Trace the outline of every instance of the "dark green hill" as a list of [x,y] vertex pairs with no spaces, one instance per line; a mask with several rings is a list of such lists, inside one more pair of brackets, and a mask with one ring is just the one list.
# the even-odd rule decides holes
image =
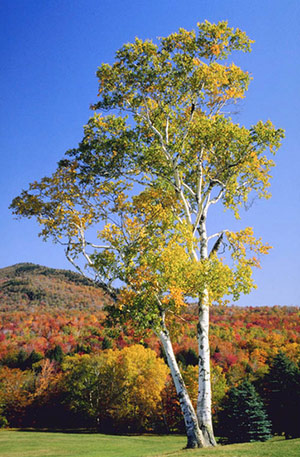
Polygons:
[[72,271],[50,268],[30,263],[22,263],[0,269],[0,311],[32,309],[40,306],[49,307],[73,308],[78,309],[89,307],[90,308],[101,308],[110,299],[101,288],[96,286],[93,282]]

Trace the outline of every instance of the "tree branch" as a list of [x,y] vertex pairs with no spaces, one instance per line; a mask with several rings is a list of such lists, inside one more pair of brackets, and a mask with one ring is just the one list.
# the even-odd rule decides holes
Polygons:
[[85,272],[75,261],[73,257],[71,257],[70,252],[71,243],[69,242],[67,249],[65,249],[65,254],[67,259],[80,274],[84,277],[92,281],[99,286],[107,293],[109,294],[111,298],[115,301],[117,301],[117,289],[116,289],[109,284],[106,283],[102,280],[101,280],[97,274],[94,275],[94,279],[93,279],[88,275]]
[[216,241],[213,247],[210,252],[209,257],[209,258],[215,253],[217,253],[222,241],[224,234],[224,232],[222,232]]

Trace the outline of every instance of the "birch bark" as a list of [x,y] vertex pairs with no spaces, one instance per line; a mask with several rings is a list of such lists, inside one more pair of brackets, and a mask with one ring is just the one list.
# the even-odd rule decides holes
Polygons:
[[[197,414],[198,424],[204,438],[205,446],[216,446],[216,443],[213,430],[211,406],[212,395],[211,390],[210,359],[209,332],[209,299],[208,290],[204,289],[199,299],[198,312],[198,324],[197,328],[198,350],[199,363],[198,368],[198,387]],[[203,218],[199,228],[199,233],[201,242],[200,255],[201,259],[208,259],[208,241],[205,220]]]
[[202,298],[200,299],[199,306],[198,336],[199,366],[197,413],[199,427],[202,432],[205,443],[205,446],[216,446],[212,424],[211,403],[211,390],[210,367],[209,331],[209,307],[207,291],[204,291]]
[[186,428],[187,440],[187,448],[195,448],[204,447],[205,443],[203,435],[198,425],[197,417],[193,406],[190,399],[176,360],[170,338],[167,329],[162,329],[159,334],[159,337],[165,352],[173,380],[180,404]]

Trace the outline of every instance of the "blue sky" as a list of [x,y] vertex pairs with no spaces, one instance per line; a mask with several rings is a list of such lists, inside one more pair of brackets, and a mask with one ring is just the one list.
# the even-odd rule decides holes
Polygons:
[[[0,116],[0,216],[0,267],[26,261],[59,268],[70,268],[61,248],[38,238],[38,227],[34,221],[16,221],[8,209],[10,202],[30,182],[53,172],[57,162],[68,148],[76,147],[82,135],[82,127],[90,116],[89,105],[96,101],[97,83],[95,71],[102,62],[112,62],[115,52],[123,43],[134,40],[135,36],[154,39],[158,36],[165,36],[181,27],[188,29],[195,28],[197,22],[207,19],[212,22],[227,19],[230,25],[245,30],[255,42],[252,53],[239,56],[234,61],[254,76],[245,100],[239,107],[238,121],[247,126],[260,120],[271,119],[275,125],[286,129],[286,138],[276,159],[277,167],[273,170],[272,200],[255,202],[251,209],[243,215],[239,226],[254,226],[256,235],[261,236],[273,246],[272,252],[262,260],[262,269],[254,274],[259,289],[240,299],[239,305],[300,305],[300,251],[299,246],[300,194],[299,123],[300,81],[300,4],[299,0],[185,0],[12,0],[2,0],[0,4],[0,46],[2,61],[0,76],[1,91]],[[216,216],[216,224],[221,222]]]

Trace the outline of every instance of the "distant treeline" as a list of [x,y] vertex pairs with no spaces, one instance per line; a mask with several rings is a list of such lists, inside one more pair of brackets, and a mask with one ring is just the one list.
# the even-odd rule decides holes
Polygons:
[[[85,354],[65,355],[59,345],[49,351],[43,356],[33,350],[29,355],[21,349],[15,358],[6,357],[0,370],[0,426],[65,429],[86,428],[108,433],[120,433],[153,432],[160,433],[185,432],[177,398],[167,366],[162,358],[151,349],[135,344],[121,349],[105,349],[97,354]],[[247,381],[241,380],[233,387],[229,387],[224,373],[217,366],[213,370],[214,414],[214,424],[218,435],[226,442],[265,440],[273,434],[283,434],[288,438],[300,437],[300,368],[283,353],[279,353],[267,361],[265,373],[248,373]],[[188,364],[188,358],[192,361],[190,352],[186,351],[185,358],[180,352],[180,362],[183,366],[184,379],[192,399],[195,403],[197,396],[197,366]]]

